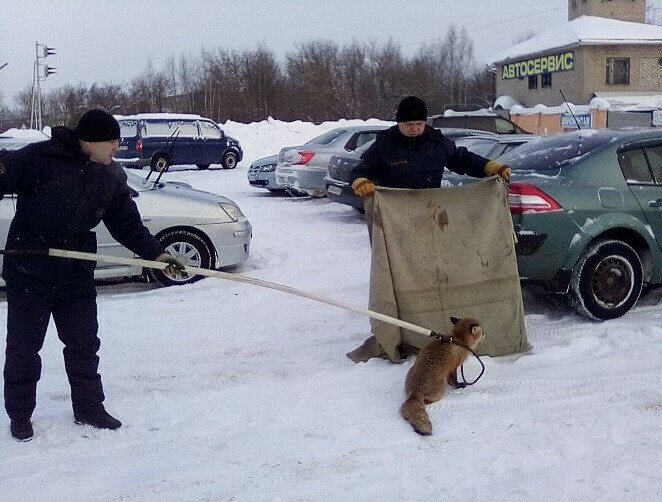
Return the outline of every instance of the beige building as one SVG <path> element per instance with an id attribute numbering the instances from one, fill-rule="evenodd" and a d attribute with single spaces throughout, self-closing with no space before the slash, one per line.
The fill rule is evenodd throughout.
<path id="1" fill-rule="evenodd" d="M 569 0 L 568 9 L 569 22 L 514 46 L 492 58 L 496 72 L 496 95 L 530 108 L 537 105 L 558 106 L 564 102 L 561 92 L 570 103 L 588 105 L 594 97 L 630 103 L 632 108 L 640 110 L 662 108 L 662 27 L 642 23 L 645 17 L 645 0 Z M 660 101 L 657 107 L 655 97 L 659 95 Z M 634 96 L 645 96 L 647 99 L 638 99 Z"/>

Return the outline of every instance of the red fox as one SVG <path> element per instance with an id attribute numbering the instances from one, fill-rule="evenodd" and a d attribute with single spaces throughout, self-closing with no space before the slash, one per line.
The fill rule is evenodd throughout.
<path id="1" fill-rule="evenodd" d="M 485 335 L 483 329 L 477 320 L 470 318 L 462 318 L 450 317 L 453 327 L 451 335 L 454 343 L 441 340 L 433 340 L 420 351 L 413 365 L 406 376 L 405 391 L 407 398 L 402 405 L 400 411 L 403 418 L 410 423 L 416 432 L 422 435 L 432 435 L 432 425 L 426 410 L 425 405 L 439 400 L 444 396 L 447 383 L 456 388 L 462 387 L 457 380 L 457 370 L 467 358 L 470 352 L 459 344 L 473 349 Z"/>

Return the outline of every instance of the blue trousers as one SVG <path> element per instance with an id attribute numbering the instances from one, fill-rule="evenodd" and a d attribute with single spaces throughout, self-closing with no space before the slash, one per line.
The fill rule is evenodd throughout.
<path id="1" fill-rule="evenodd" d="M 43 345 L 49 321 L 52 315 L 60 339 L 64 345 L 63 351 L 65 367 L 70 385 L 73 410 L 76 417 L 86 417 L 103 409 L 104 394 L 98 368 L 99 359 L 97 355 L 99 348 L 96 296 L 68 297 L 40 290 L 36 291 L 8 284 L 6 290 L 8 307 L 6 357 L 4 369 L 4 390 L 5 408 L 10 419 L 30 419 L 36 405 L 36 389 L 41 373 L 41 360 L 39 352 Z"/>

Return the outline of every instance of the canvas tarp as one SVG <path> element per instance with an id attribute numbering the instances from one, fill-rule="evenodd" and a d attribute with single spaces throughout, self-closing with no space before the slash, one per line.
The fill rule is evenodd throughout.
<path id="1" fill-rule="evenodd" d="M 515 253 L 513 227 L 507 203 L 507 185 L 499 177 L 494 177 L 457 187 L 413 190 L 378 188 L 374 196 L 366 199 L 366 212 L 372 244 L 369 309 L 442 333 L 449 333 L 451 329 L 450 316 L 477 318 L 488 334 L 478 347 L 478 353 L 498 356 L 530 350 L 525 331 L 523 306 Z M 371 318 L 372 336 L 347 356 L 356 361 L 365 361 L 372 357 L 386 357 L 394 362 L 401 362 L 408 354 L 416 352 L 432 339 L 426 336 Z"/>

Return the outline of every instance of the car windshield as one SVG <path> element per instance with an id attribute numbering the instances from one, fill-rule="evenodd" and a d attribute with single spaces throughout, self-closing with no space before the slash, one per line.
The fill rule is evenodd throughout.
<path id="1" fill-rule="evenodd" d="M 307 142 L 306 145 L 327 145 L 331 143 L 340 136 L 347 131 L 343 129 L 334 129 L 316 137 Z"/>
<path id="2" fill-rule="evenodd" d="M 495 145 L 496 141 L 491 139 L 474 137 L 465 137 L 455 140 L 456 146 L 461 146 L 466 148 L 470 151 L 479 155 L 486 157 Z"/>
<path id="3" fill-rule="evenodd" d="M 526 171 L 530 170 L 541 171 L 555 170 L 576 160 L 607 143 L 612 139 L 609 135 L 593 133 L 589 131 L 585 133 L 577 133 L 570 135 L 560 135 L 529 142 L 518 147 L 500 157 L 500 161 L 508 165 L 515 171 Z"/>

